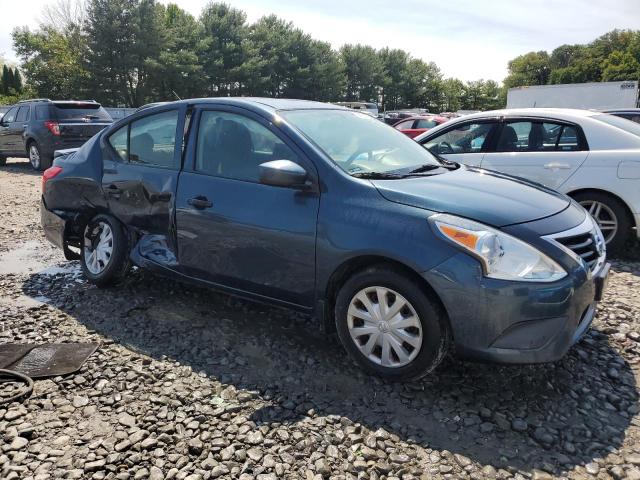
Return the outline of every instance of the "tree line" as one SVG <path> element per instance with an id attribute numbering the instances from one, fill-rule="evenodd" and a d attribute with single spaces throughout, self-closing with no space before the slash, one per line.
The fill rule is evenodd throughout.
<path id="1" fill-rule="evenodd" d="M 23 90 L 22 78 L 19 69 L 7 66 L 5 63 L 2 67 L 2 73 L 0 79 L 0 96 L 16 96 L 21 94 Z"/>
<path id="2" fill-rule="evenodd" d="M 13 31 L 14 48 L 20 58 L 29 94 L 53 98 L 93 98 L 107 105 L 139 106 L 152 101 L 208 96 L 260 96 L 311 99 L 321 101 L 369 101 L 379 103 L 381 108 L 392 109 L 422 107 L 437 112 L 445 110 L 498 108 L 504 105 L 504 94 L 497 82 L 488 79 L 469 82 L 444 77 L 435 63 L 415 58 L 403 50 L 385 48 L 377 50 L 367 45 L 345 45 L 336 51 L 326 42 L 316 40 L 294 25 L 274 15 L 265 16 L 250 24 L 245 13 L 225 3 L 208 3 L 196 18 L 175 4 L 162 5 L 157 0 L 87 0 L 79 4 L 72 0 L 60 0 L 44 11 L 45 19 L 38 29 L 18 28 Z"/>
<path id="3" fill-rule="evenodd" d="M 640 80 L 640 31 L 626 30 L 614 30 L 599 37 L 589 44 L 567 44 L 557 47 L 550 53 L 544 51 L 530 52 L 512 59 L 508 65 L 509 73 L 503 82 L 507 88 L 529 85 L 539 85 L 609 81 Z"/>

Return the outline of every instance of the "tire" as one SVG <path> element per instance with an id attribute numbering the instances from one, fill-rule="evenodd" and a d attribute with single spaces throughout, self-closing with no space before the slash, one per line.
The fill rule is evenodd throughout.
<path id="1" fill-rule="evenodd" d="M 597 222 L 606 221 L 610 217 L 614 217 L 617 226 L 615 232 L 605 228 L 601 228 L 606 241 L 607 252 L 613 254 L 621 253 L 632 232 L 632 221 L 623 203 L 613 196 L 600 192 L 583 192 L 572 197 L 593 215 Z M 601 206 L 599 213 L 600 218 L 596 218 L 595 215 L 598 211 L 598 205 Z"/>
<path id="2" fill-rule="evenodd" d="M 337 332 L 342 344 L 352 358 L 365 370 L 370 373 L 392 381 L 404 381 L 418 379 L 430 373 L 442 360 L 448 349 L 450 336 L 448 322 L 438 303 L 434 301 L 428 293 L 400 270 L 382 266 L 368 268 L 356 273 L 345 282 L 338 293 L 335 305 L 335 319 Z M 374 306 L 378 291 L 373 287 L 381 287 L 386 300 L 385 304 L 392 310 L 398 301 L 406 301 L 409 305 L 394 316 L 388 318 L 389 322 L 375 320 L 368 323 L 356 316 L 362 314 L 364 304 L 355 298 L 364 293 Z M 377 335 L 376 339 L 359 332 L 352 335 L 354 327 L 378 328 L 371 335 Z M 393 326 L 400 318 L 405 325 L 416 324 L 402 330 Z M 385 342 L 389 345 L 395 342 L 395 347 L 387 347 L 387 362 L 383 360 L 385 353 L 382 346 Z M 376 344 L 368 356 L 364 353 L 370 342 Z M 415 346 L 411 346 L 403 341 L 398 343 L 399 338 L 410 338 Z M 399 344 L 407 358 L 403 359 L 397 355 Z M 355 316 L 350 313 L 356 308 L 360 311 Z M 418 346 L 417 337 L 422 341 Z"/>
<path id="3" fill-rule="evenodd" d="M 0 166 L 5 166 L 6 164 L 7 158 L 3 156 L 0 156 Z"/>
<path id="4" fill-rule="evenodd" d="M 29 159 L 31 165 L 33 169 L 37 171 L 41 171 L 45 170 L 51 166 L 52 162 L 52 158 L 42 154 L 39 146 L 36 141 L 31 140 L 27 145 L 27 155 Z"/>
<path id="5" fill-rule="evenodd" d="M 81 244 L 81 250 L 80 261 L 83 273 L 88 281 L 100 287 L 112 285 L 124 277 L 129 267 L 129 243 L 122 225 L 110 215 L 100 214 L 90 220 L 85 227 Z M 102 241 L 103 248 L 97 248 Z"/>

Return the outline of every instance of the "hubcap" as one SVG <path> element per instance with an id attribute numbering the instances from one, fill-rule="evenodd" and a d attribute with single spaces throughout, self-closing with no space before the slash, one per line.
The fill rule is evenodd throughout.
<path id="1" fill-rule="evenodd" d="M 38 149 L 36 145 L 32 144 L 29 149 L 29 156 L 30 162 L 32 165 L 34 169 L 39 169 L 40 165 L 40 155 Z"/>
<path id="2" fill-rule="evenodd" d="M 349 332 L 354 343 L 363 355 L 376 364 L 387 367 L 396 368 L 404 366 L 413 361 L 420 351 L 423 339 L 423 330 L 418 316 L 411 303 L 398 293 L 385 287 L 373 286 L 361 290 L 353 297 L 350 303 L 347 315 L 347 321 Z"/>
<path id="3" fill-rule="evenodd" d="M 616 215 L 609 206 L 601 202 L 592 200 L 586 200 L 579 203 L 590 213 L 590 214 L 596 221 L 605 239 L 605 243 L 609 243 L 615 236 L 618 229 L 618 221 Z"/>
<path id="4" fill-rule="evenodd" d="M 109 262 L 113 252 L 113 233 L 109 225 L 104 222 L 100 222 L 87 226 L 84 237 L 84 258 L 87 269 L 93 274 L 96 275 L 104 271 Z"/>

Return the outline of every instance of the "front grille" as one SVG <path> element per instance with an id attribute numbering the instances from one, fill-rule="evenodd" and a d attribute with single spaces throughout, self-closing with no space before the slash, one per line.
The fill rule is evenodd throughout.
<path id="1" fill-rule="evenodd" d="M 583 234 L 567 237 L 554 239 L 563 245 L 585 261 L 591 271 L 596 267 L 599 258 L 599 254 L 596 243 L 596 238 L 593 232 L 588 232 Z"/>

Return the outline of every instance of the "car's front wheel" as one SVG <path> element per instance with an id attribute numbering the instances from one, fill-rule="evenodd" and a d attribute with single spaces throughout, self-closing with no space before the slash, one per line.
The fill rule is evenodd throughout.
<path id="1" fill-rule="evenodd" d="M 125 233 L 120 223 L 109 215 L 100 214 L 88 222 L 84 230 L 81 246 L 81 265 L 83 273 L 88 280 L 98 286 L 106 286 L 114 283 L 124 276 L 129 267 L 128 250 L 128 241 Z"/>
<path id="2" fill-rule="evenodd" d="M 391 380 L 410 380 L 417 379 L 429 373 L 439 364 L 447 351 L 449 334 L 447 321 L 439 306 L 424 289 L 399 270 L 385 267 L 373 267 L 359 272 L 346 281 L 338 293 L 335 306 L 335 318 L 338 335 L 346 350 L 359 365 L 369 372 Z"/>
<path id="3" fill-rule="evenodd" d="M 622 251 L 632 231 L 632 224 L 629 216 L 623 203 L 616 198 L 605 193 L 595 192 L 584 192 L 574 196 L 574 199 L 590 213 L 599 226 L 605 240 L 608 252 L 614 254 Z"/>

